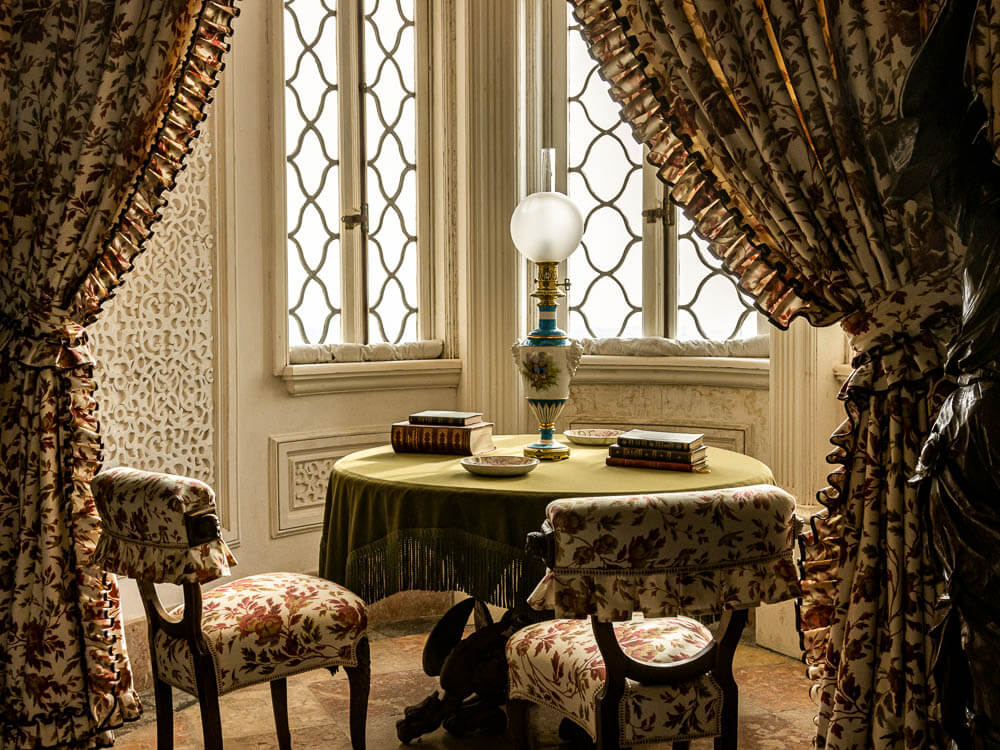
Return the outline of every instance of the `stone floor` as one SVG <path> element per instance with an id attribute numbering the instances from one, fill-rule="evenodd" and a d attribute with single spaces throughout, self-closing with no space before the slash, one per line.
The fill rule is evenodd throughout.
<path id="1" fill-rule="evenodd" d="M 751 645 L 740 645 L 733 670 L 740 689 L 740 750 L 790 750 L 811 746 L 814 707 L 808 696 L 808 684 L 800 662 Z M 435 689 L 435 680 L 424 675 L 420 667 L 422 648 L 432 619 L 381 627 L 371 632 L 372 681 L 367 730 L 367 749 L 378 750 L 403 747 L 396 738 L 395 725 L 405 706 L 417 703 Z M 295 749 L 349 750 L 347 683 L 342 671 L 333 677 L 325 670 L 318 670 L 288 679 L 290 725 Z M 277 747 L 267 684 L 237 691 L 221 698 L 222 722 L 227 750 L 263 750 Z M 195 699 L 175 691 L 175 750 L 199 750 L 202 746 L 199 710 Z M 119 730 L 115 750 L 152 750 L 156 747 L 155 712 L 151 695 L 143 695 L 146 712 L 141 720 Z M 425 750 L 468 748 L 472 750 L 506 750 L 512 747 L 509 737 L 470 737 L 459 740 L 440 729 L 418 741 Z M 531 713 L 536 748 L 571 748 L 557 739 L 558 716 L 537 710 Z M 712 748 L 711 740 L 691 743 L 694 750 Z"/>

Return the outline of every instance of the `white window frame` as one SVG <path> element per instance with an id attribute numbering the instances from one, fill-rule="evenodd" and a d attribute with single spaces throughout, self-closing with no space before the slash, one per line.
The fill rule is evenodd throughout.
<path id="1" fill-rule="evenodd" d="M 455 195 L 448 187 L 455 171 L 454 116 L 454 83 L 448 72 L 455 55 L 450 37 L 454 26 L 453 0 L 415 0 L 415 44 L 417 59 L 417 122 L 418 250 L 418 337 L 444 339 L 444 354 L 436 360 L 291 365 L 289 359 L 289 315 L 285 129 L 284 6 L 280 0 L 268 2 L 270 81 L 270 172 L 275 195 L 272 237 L 273 283 L 271 291 L 275 327 L 273 369 L 293 395 L 420 387 L 456 387 L 461 375 L 461 361 L 453 357 L 457 349 L 455 325 L 455 274 L 442 272 L 455 264 L 455 241 L 448 227 Z M 337 28 L 339 139 L 340 182 L 341 260 L 342 329 L 344 341 L 362 343 L 367 317 L 364 288 L 366 273 L 361 228 L 346 229 L 342 216 L 362 212 L 362 158 L 346 159 L 342 155 L 361 153 L 362 134 L 357 116 L 362 102 L 358 66 L 361 0 L 337 0 Z"/>

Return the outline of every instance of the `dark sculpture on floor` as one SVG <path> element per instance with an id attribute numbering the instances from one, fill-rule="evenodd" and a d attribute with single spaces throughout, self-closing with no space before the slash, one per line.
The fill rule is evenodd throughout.
<path id="1" fill-rule="evenodd" d="M 894 175 L 891 197 L 897 200 L 931 198 L 929 207 L 943 224 L 955 232 L 967 247 L 963 271 L 963 306 L 960 330 L 949 350 L 946 373 L 954 378 L 957 386 L 944 403 L 924 445 L 914 481 L 926 498 L 935 552 L 948 586 L 944 621 L 938 626 L 934 673 L 939 688 L 944 726 L 960 750 L 1000 748 L 1000 432 L 1000 169 L 986 134 L 987 112 L 965 83 L 966 55 L 977 2 L 945 2 L 933 30 L 910 71 L 903 93 L 901 119 L 882 130 L 883 160 Z"/>
<path id="2" fill-rule="evenodd" d="M 436 691 L 420 703 L 405 709 L 404 718 L 397 722 L 397 735 L 401 742 L 407 743 L 442 726 L 454 736 L 461 737 L 471 733 L 500 734 L 506 729 L 506 712 L 501 708 L 507 701 L 508 683 L 505 647 L 508 639 L 517 630 L 552 615 L 536 613 L 524 604 L 507 611 L 499 621 L 493 622 L 485 603 L 469 598 L 453 606 L 437 623 L 429 636 L 423 652 L 423 670 L 430 676 L 439 676 L 443 696 Z M 475 612 L 476 631 L 463 638 L 467 620 Z"/>

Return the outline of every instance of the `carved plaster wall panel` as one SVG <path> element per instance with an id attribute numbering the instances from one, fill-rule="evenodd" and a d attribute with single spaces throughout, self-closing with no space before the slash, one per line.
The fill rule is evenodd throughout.
<path id="1" fill-rule="evenodd" d="M 325 433 L 304 433 L 270 436 L 269 441 L 270 466 L 269 470 L 270 496 L 273 504 L 271 515 L 271 538 L 277 538 L 319 530 L 322 523 L 328 482 L 333 465 L 339 458 L 355 451 L 389 443 L 389 431 L 385 426 L 360 427 L 349 432 Z"/>
<path id="2" fill-rule="evenodd" d="M 152 238 L 99 320 L 89 330 L 98 362 L 95 369 L 104 449 L 104 466 L 129 465 L 148 470 L 188 475 L 209 483 L 219 493 L 225 486 L 226 445 L 229 438 L 218 419 L 225 409 L 217 382 L 223 377 L 216 337 L 220 246 L 220 195 L 216 171 L 213 128 L 207 128 L 196 141 Z M 226 496 L 218 497 L 223 524 L 229 529 L 234 526 Z"/>
<path id="3" fill-rule="evenodd" d="M 770 449 L 768 421 L 769 413 L 769 395 L 767 390 L 710 386 L 621 384 L 579 384 L 571 386 L 571 395 L 560 420 L 561 428 L 605 425 L 612 426 L 640 426 L 676 430 L 704 431 L 708 444 L 745 453 L 768 463 Z"/>

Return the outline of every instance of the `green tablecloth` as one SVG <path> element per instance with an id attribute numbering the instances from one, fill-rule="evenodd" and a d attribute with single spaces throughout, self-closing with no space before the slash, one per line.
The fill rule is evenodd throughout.
<path id="1" fill-rule="evenodd" d="M 511 607 L 532 588 L 544 571 L 541 565 L 523 553 L 525 534 L 539 529 L 547 502 L 562 497 L 641 494 L 718 488 L 774 482 L 769 467 L 751 457 L 717 448 L 708 448 L 709 473 L 701 474 L 605 466 L 607 447 L 573 446 L 570 460 L 543 463 L 524 477 L 490 478 L 471 475 L 460 466 L 458 457 L 423 454 L 395 454 L 389 445 L 357 452 L 338 460 L 329 481 L 320 554 L 320 575 L 346 586 L 370 603 L 402 590 L 415 589 L 445 591 L 460 590 L 500 606 Z M 496 454 L 520 455 L 520 448 L 535 439 L 533 435 L 495 436 Z"/>

